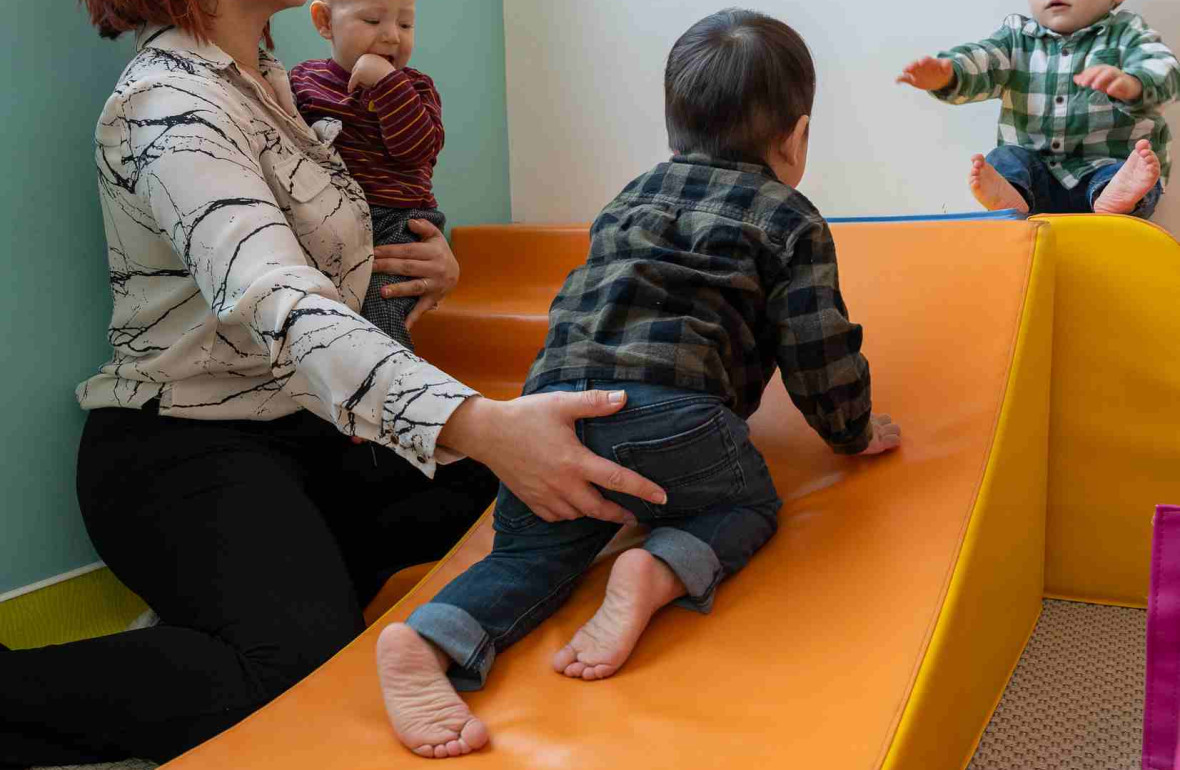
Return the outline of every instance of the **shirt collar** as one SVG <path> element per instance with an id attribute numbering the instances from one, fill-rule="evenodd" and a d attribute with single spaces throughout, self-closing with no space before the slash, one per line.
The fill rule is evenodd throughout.
<path id="1" fill-rule="evenodd" d="M 235 64 L 234 59 L 219 47 L 210 42 L 202 43 L 175 26 L 169 25 L 148 25 L 141 29 L 137 37 L 136 44 L 137 51 L 151 48 L 195 60 L 217 71 L 222 71 Z M 260 70 L 264 75 L 281 66 L 277 59 L 266 50 L 260 48 Z"/>
<path id="2" fill-rule="evenodd" d="M 722 159 L 702 153 L 691 153 L 687 155 L 674 155 L 670 162 L 677 163 L 683 163 L 737 171 L 742 173 L 762 175 L 776 181 L 778 180 L 773 171 L 768 165 L 761 163 L 752 163 Z"/>
<path id="3" fill-rule="evenodd" d="M 1024 23 L 1021 29 L 1022 33 L 1031 37 L 1049 37 L 1063 39 L 1080 38 L 1092 32 L 1096 33 L 1104 30 L 1114 19 L 1114 11 L 1110 11 L 1104 16 L 1089 26 L 1076 31 L 1068 35 L 1063 35 L 1043 26 L 1033 18 L 1023 17 Z"/>
<path id="4" fill-rule="evenodd" d="M 216 70 L 224 70 L 234 63 L 234 59 L 213 43 L 202 43 L 175 26 L 148 25 L 141 29 L 137 37 L 136 44 L 137 52 L 150 48 L 196 60 Z"/>

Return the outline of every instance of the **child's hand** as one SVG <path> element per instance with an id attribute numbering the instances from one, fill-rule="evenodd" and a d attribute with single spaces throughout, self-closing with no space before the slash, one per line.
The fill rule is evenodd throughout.
<path id="1" fill-rule="evenodd" d="M 949 60 L 936 58 L 927 56 L 908 65 L 896 80 L 897 83 L 906 83 L 921 90 L 932 91 L 940 90 L 949 86 L 954 82 L 955 76 L 953 66 Z"/>
<path id="2" fill-rule="evenodd" d="M 872 430 L 872 438 L 869 445 L 861 454 L 866 455 L 877 455 L 896 448 L 901 444 L 901 427 L 892 421 L 890 416 L 874 414 L 871 418 Z"/>
<path id="3" fill-rule="evenodd" d="M 375 54 L 366 54 L 361 56 L 353 67 L 348 87 L 350 93 L 358 88 L 371 88 L 391 73 L 397 68 L 385 58 Z"/>
<path id="4" fill-rule="evenodd" d="M 1102 92 L 1113 98 L 1126 102 L 1132 102 L 1137 100 L 1142 96 L 1143 88 L 1141 81 L 1137 78 L 1124 72 L 1116 67 L 1108 65 L 1101 65 L 1088 68 L 1073 78 L 1074 82 L 1080 86 Z"/>

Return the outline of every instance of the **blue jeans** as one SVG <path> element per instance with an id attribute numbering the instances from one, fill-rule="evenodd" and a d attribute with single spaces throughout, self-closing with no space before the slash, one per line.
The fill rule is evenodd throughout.
<path id="1" fill-rule="evenodd" d="M 667 564 L 688 589 L 677 605 L 708 613 L 718 582 L 742 569 L 754 553 L 775 534 L 780 501 L 761 453 L 750 443 L 748 425 L 713 395 L 642 383 L 584 380 L 550 385 L 544 391 L 625 390 L 629 396 L 625 409 L 613 416 L 578 421 L 577 436 L 591 450 L 649 478 L 667 491 L 669 500 L 663 507 L 614 492 L 603 493 L 652 528 L 643 548 Z M 454 662 L 447 674 L 458 691 L 478 689 L 485 681 L 496 654 L 531 632 L 565 602 L 578 579 L 621 527 L 617 524 L 588 518 L 548 523 L 536 516 L 514 495 L 502 485 L 494 514 L 495 538 L 492 552 L 441 590 L 431 602 L 417 609 L 406 622 L 422 636 L 440 647 Z"/>
<path id="2" fill-rule="evenodd" d="M 1025 198 L 1032 214 L 1091 213 L 1095 202 L 1111 180 L 1123 166 L 1121 162 L 1111 163 L 1084 177 L 1072 190 L 1067 190 L 1052 174 L 1042 157 L 1037 153 L 1016 145 L 1001 145 L 987 155 L 986 160 Z M 1143 197 L 1131 215 L 1145 219 L 1152 217 L 1163 191 L 1162 180 Z"/>

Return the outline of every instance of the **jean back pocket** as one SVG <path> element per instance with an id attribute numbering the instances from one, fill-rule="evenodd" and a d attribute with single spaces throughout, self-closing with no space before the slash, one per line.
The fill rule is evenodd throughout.
<path id="1" fill-rule="evenodd" d="M 719 408 L 703 424 L 675 435 L 659 439 L 621 443 L 614 447 L 615 460 L 664 488 L 668 495 L 668 503 L 662 506 L 645 503 L 652 516 L 659 517 L 691 515 L 732 500 L 744 491 L 745 484 L 736 444 L 727 421 L 728 415 L 724 408 Z"/>

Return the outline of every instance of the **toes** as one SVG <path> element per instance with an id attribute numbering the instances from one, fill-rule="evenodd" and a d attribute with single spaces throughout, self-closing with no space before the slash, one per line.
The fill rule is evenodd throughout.
<path id="1" fill-rule="evenodd" d="M 464 753 L 482 748 L 488 741 L 488 735 L 486 727 L 479 718 L 471 718 L 462 729 L 459 741 L 461 745 L 466 748 Z"/>
<path id="2" fill-rule="evenodd" d="M 615 672 L 616 668 L 606 664 L 602 664 L 595 666 L 588 666 L 581 676 L 586 681 L 605 679 L 611 676 Z"/>
<path id="3" fill-rule="evenodd" d="M 435 756 L 434 746 L 424 745 L 412 750 L 414 753 L 425 758 L 434 758 Z"/>
<path id="4" fill-rule="evenodd" d="M 576 652 L 568 645 L 559 650 L 554 656 L 553 663 L 555 671 L 559 672 L 564 672 L 576 659 Z"/>
<path id="5" fill-rule="evenodd" d="M 564 670 L 565 675 L 572 678 L 581 678 L 586 669 L 586 665 L 579 661 L 575 661 L 567 666 Z"/>

